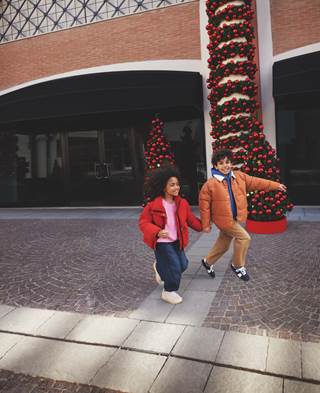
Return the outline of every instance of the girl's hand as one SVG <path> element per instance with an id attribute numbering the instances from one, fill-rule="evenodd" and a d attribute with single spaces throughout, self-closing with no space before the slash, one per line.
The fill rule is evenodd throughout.
<path id="1" fill-rule="evenodd" d="M 205 233 L 210 233 L 211 229 L 211 227 L 205 227 L 207 228 L 203 228 L 202 231 Z"/>
<path id="2" fill-rule="evenodd" d="M 278 187 L 278 190 L 285 192 L 287 191 L 287 187 L 283 184 L 279 184 L 281 185 Z"/>
<path id="3" fill-rule="evenodd" d="M 169 234 L 168 231 L 164 230 L 160 230 L 158 233 L 158 238 L 169 238 Z"/>

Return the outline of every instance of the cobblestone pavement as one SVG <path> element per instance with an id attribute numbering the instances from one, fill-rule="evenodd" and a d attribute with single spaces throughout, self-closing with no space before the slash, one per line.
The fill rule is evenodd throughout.
<path id="1" fill-rule="evenodd" d="M 0 392 L 3 393 L 121 393 L 123 392 L 107 389 L 103 389 L 91 386 L 51 380 L 42 378 L 37 378 L 21 374 L 17 374 L 10 371 L 0 370 Z"/>
<path id="2" fill-rule="evenodd" d="M 233 272 L 228 270 L 214 299 L 204 325 L 210 327 L 226 330 L 234 330 L 247 333 L 306 341 L 320 342 L 320 240 L 320 222 L 290 222 L 287 231 L 281 234 L 269 235 L 258 235 L 252 234 L 252 241 L 248 256 L 248 267 L 251 277 L 250 283 L 244 283 L 236 278 Z"/>
<path id="3" fill-rule="evenodd" d="M 1 220 L 0 231 L 0 302 L 9 305 L 34 307 L 88 313 L 113 314 L 124 316 L 133 311 L 156 286 L 152 270 L 153 252 L 144 245 L 136 220 L 94 219 L 48 220 Z M 190 230 L 193 241 L 201 235 Z"/>

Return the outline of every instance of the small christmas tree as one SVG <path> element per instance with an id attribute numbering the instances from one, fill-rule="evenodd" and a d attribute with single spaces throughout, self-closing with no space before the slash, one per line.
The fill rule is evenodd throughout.
<path id="1" fill-rule="evenodd" d="M 208 46 L 209 54 L 208 65 L 210 69 L 210 76 L 207 82 L 210 93 L 208 97 L 211 105 L 212 136 L 213 140 L 212 146 L 214 150 L 225 148 L 232 150 L 234 163 L 247 174 L 280 182 L 279 160 L 276 156 L 276 152 L 265 138 L 263 131 L 263 125 L 255 118 L 258 105 L 256 98 L 257 86 L 254 80 L 257 66 L 254 60 L 256 48 L 253 44 L 254 36 L 254 29 L 251 21 L 253 17 L 252 0 L 245 0 L 241 3 L 228 4 L 228 0 L 208 0 L 206 4 L 209 21 L 207 28 L 210 41 Z M 267 192 L 261 191 L 252 193 L 248 197 L 248 217 L 253 220 L 260 221 L 269 221 L 278 220 L 284 217 L 287 211 L 291 210 L 293 206 L 289 201 L 286 194 L 282 192 Z"/>
<path id="2" fill-rule="evenodd" d="M 145 174 L 144 185 L 146 185 L 148 179 L 152 173 L 152 171 L 164 165 L 168 165 L 169 164 L 174 165 L 175 163 L 174 155 L 171 149 L 171 147 L 164 134 L 163 133 L 163 129 L 164 123 L 157 117 L 152 120 L 152 128 L 148 135 L 146 145 L 144 156 L 145 164 Z M 148 199 L 145 194 L 144 199 L 144 203 L 148 203 Z"/>

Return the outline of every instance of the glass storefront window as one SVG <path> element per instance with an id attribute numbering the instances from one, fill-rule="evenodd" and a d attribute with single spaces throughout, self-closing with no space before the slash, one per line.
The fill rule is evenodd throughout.
<path id="1" fill-rule="evenodd" d="M 57 133 L 50 133 L 36 134 L 30 133 L 29 135 L 25 134 L 17 134 L 18 141 L 17 160 L 18 203 L 24 205 L 43 205 L 60 204 L 64 202 L 63 187 L 63 167 L 61 145 L 61 136 Z"/>
<path id="2" fill-rule="evenodd" d="M 277 136 L 278 154 L 280 158 L 281 172 L 282 179 L 288 186 L 290 198 L 297 205 L 319 205 L 320 197 L 320 154 L 319 156 L 320 142 L 319 123 L 320 109 L 304 109 L 300 110 L 277 110 Z"/>
<path id="3" fill-rule="evenodd" d="M 118 172 L 132 172 L 132 167 L 130 150 L 129 141 L 129 129 L 118 129 L 112 130 L 105 130 L 104 133 L 105 148 L 106 162 L 110 163 L 113 176 Z"/>
<path id="4" fill-rule="evenodd" d="M 202 119 L 192 119 L 190 120 L 169 122 L 165 122 L 164 133 L 171 145 L 175 156 L 176 165 L 180 171 L 182 178 L 182 182 L 181 186 L 182 192 L 189 200 L 193 204 L 198 204 L 198 193 L 202 185 L 206 180 L 206 175 L 204 129 Z"/>

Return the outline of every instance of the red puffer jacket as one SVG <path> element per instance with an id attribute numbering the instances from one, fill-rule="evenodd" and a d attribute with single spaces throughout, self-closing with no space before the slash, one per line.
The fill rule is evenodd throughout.
<path id="1" fill-rule="evenodd" d="M 147 204 L 140 215 L 139 224 L 140 229 L 143 233 L 144 237 L 144 242 L 151 248 L 155 249 L 157 241 L 157 235 L 159 231 L 165 228 L 167 218 L 165 209 L 162 203 L 162 197 L 159 196 Z M 186 247 L 188 243 L 188 226 L 199 232 L 202 230 L 201 222 L 192 212 L 189 204 L 186 199 L 177 196 L 175 199 L 176 207 L 176 222 L 178 235 L 178 239 L 180 243 L 180 248 L 182 249 Z"/>

